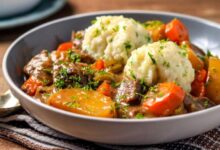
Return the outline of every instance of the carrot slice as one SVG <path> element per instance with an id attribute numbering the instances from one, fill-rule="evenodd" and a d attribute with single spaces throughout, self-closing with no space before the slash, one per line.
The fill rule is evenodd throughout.
<path id="1" fill-rule="evenodd" d="M 112 93 L 112 88 L 110 84 L 109 84 L 105 81 L 98 87 L 97 91 L 102 94 L 106 96 L 107 96 L 111 97 Z"/>
<path id="2" fill-rule="evenodd" d="M 98 70 L 102 70 L 105 69 L 105 62 L 104 61 L 100 59 L 101 60 L 97 60 L 94 64 L 94 66 L 93 64 L 94 69 Z"/>
<path id="3" fill-rule="evenodd" d="M 156 86 L 156 89 L 154 86 L 154 90 L 150 90 L 145 97 L 147 97 L 146 98 L 143 103 L 143 107 L 145 107 L 153 114 L 157 116 L 165 116 L 173 114 L 175 110 L 176 109 L 182 104 L 185 94 L 184 90 L 180 87 L 178 86 L 174 83 L 170 82 L 165 82 L 167 83 L 161 83 Z"/>
<path id="4" fill-rule="evenodd" d="M 189 34 L 187 29 L 183 23 L 179 20 L 178 19 L 174 19 L 166 25 L 165 31 L 166 37 L 170 40 L 175 42 L 179 44 L 180 42 L 185 41 L 189 41 Z"/>
<path id="5" fill-rule="evenodd" d="M 28 95 L 33 96 L 36 92 L 36 91 L 39 86 L 42 86 L 42 82 L 36 79 L 36 78 L 32 76 L 30 77 L 29 78 L 29 79 L 25 81 L 25 82 L 22 86 L 22 90 L 24 90 Z"/>
<path id="6" fill-rule="evenodd" d="M 70 49 L 72 49 L 72 42 L 67 42 L 60 44 L 57 49 L 57 51 L 66 51 Z"/>

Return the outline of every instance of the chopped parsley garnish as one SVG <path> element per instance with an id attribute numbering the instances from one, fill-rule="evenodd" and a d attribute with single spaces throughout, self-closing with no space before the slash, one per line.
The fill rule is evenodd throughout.
<path id="1" fill-rule="evenodd" d="M 89 66 L 84 66 L 86 67 L 82 67 L 82 70 L 86 72 L 86 74 L 94 74 L 95 71 Z"/>
<path id="2" fill-rule="evenodd" d="M 137 113 L 135 116 L 136 119 L 143 119 L 144 117 L 145 116 L 141 113 Z"/>
<path id="3" fill-rule="evenodd" d="M 110 44 L 113 40 L 113 38 L 112 38 L 109 40 Z"/>
<path id="4" fill-rule="evenodd" d="M 144 92 L 145 90 L 146 92 L 147 86 L 145 83 L 144 79 L 142 79 L 141 78 L 140 83 Z"/>
<path id="5" fill-rule="evenodd" d="M 46 85 L 51 82 L 47 79 L 43 79 L 42 81 L 44 85 Z"/>
<path id="6" fill-rule="evenodd" d="M 168 68 L 170 67 L 170 63 L 166 61 L 164 61 L 163 63 L 163 67 L 164 66 Z"/>
<path id="7" fill-rule="evenodd" d="M 66 68 L 61 68 L 59 72 L 59 74 L 65 77 L 68 75 L 68 72 Z"/>
<path id="8" fill-rule="evenodd" d="M 199 58 L 203 61 L 205 61 L 205 56 L 202 55 L 198 55 Z"/>
<path id="9" fill-rule="evenodd" d="M 51 94 L 49 93 L 44 93 L 43 96 L 44 96 L 48 98 L 49 98 Z"/>
<path id="10" fill-rule="evenodd" d="M 94 37 L 96 37 L 100 35 L 101 33 L 102 32 L 98 29 L 96 29 L 94 35 Z"/>
<path id="11" fill-rule="evenodd" d="M 151 53 L 149 51 L 148 54 L 153 64 L 157 64 L 155 59 Z"/>
<path id="12" fill-rule="evenodd" d="M 134 73 L 133 70 L 130 70 L 130 75 L 135 81 L 136 77 Z"/>
<path id="13" fill-rule="evenodd" d="M 115 32 L 118 32 L 119 30 L 119 25 L 115 26 L 112 30 Z"/>
<path id="14" fill-rule="evenodd" d="M 50 68 L 44 68 L 43 71 L 49 74 L 52 74 L 52 69 Z"/>
<path id="15" fill-rule="evenodd" d="M 126 30 L 127 26 L 123 26 L 123 30 Z"/>
<path id="16" fill-rule="evenodd" d="M 213 55 L 209 49 L 208 48 L 206 56 L 210 57 L 213 56 Z"/>
<path id="17" fill-rule="evenodd" d="M 124 43 L 125 49 L 127 50 L 131 49 L 132 46 L 130 42 L 128 41 Z"/>
<path id="18" fill-rule="evenodd" d="M 65 85 L 65 83 L 63 79 L 59 79 L 55 81 L 55 86 L 60 89 L 61 87 L 62 89 Z"/>
<path id="19" fill-rule="evenodd" d="M 99 83 L 99 81 L 90 81 L 90 83 L 89 81 L 87 85 L 86 83 L 86 85 L 81 88 L 85 90 L 89 90 L 96 89 L 98 87 Z"/>
<path id="20" fill-rule="evenodd" d="M 209 102 L 210 101 L 206 100 L 204 102 L 204 107 L 207 108 L 209 107 Z"/>
<path id="21" fill-rule="evenodd" d="M 151 86 L 149 89 L 150 92 L 154 92 L 154 93 L 158 92 L 158 86 L 156 84 L 155 86 Z"/>
<path id="22" fill-rule="evenodd" d="M 186 49 L 182 49 L 179 51 L 178 52 L 181 56 L 186 57 L 187 55 L 187 50 Z"/>
<path id="23" fill-rule="evenodd" d="M 151 37 L 149 36 L 145 36 L 147 43 L 151 43 L 152 41 Z"/>
<path id="24" fill-rule="evenodd" d="M 104 70 L 101 70 L 97 72 L 101 75 L 107 74 L 108 73 Z"/>
<path id="25" fill-rule="evenodd" d="M 98 21 L 95 19 L 91 21 L 91 24 L 94 24 Z"/>
<path id="26" fill-rule="evenodd" d="M 114 88 L 115 88 L 119 87 L 120 83 L 121 82 L 113 82 L 115 81 L 111 82 L 111 86 Z"/>
<path id="27" fill-rule="evenodd" d="M 79 107 L 79 103 L 75 102 L 76 101 L 73 101 L 69 102 L 64 102 L 64 106 L 65 105 L 70 108 L 78 108 Z"/>
<path id="28" fill-rule="evenodd" d="M 68 57 L 71 61 L 71 62 L 75 63 L 76 62 L 80 62 L 81 60 L 81 58 L 79 54 L 72 52 L 74 51 L 69 50 L 68 53 Z"/>
<path id="29" fill-rule="evenodd" d="M 185 70 L 182 76 L 185 77 L 187 76 L 187 71 Z"/>

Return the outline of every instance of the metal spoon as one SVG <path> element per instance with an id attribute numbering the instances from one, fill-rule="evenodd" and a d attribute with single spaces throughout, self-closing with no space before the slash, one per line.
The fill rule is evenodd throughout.
<path id="1" fill-rule="evenodd" d="M 18 99 L 15 98 L 15 96 L 13 96 L 10 90 L 7 90 L 5 93 L 0 96 L 0 117 L 6 116 L 16 111 L 21 108 L 21 106 L 18 100 Z"/>

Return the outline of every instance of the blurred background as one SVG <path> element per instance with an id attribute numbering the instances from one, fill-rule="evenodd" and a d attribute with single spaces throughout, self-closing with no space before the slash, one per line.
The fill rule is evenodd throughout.
<path id="1" fill-rule="evenodd" d="M 33 28 L 46 22 L 61 18 L 67 16 L 83 13 L 89 12 L 111 10 L 146 10 L 148 11 L 155 10 L 182 13 L 199 17 L 220 23 L 220 13 L 219 8 L 220 4 L 220 0 L 30 0 L 0 0 L 0 63 L 0 67 L 1 67 L 3 55 L 10 44 L 18 37 L 25 32 Z M 2 139 L 0 139 L 0 145 L 1 149 L 25 149 L 15 144 Z M 0 68 L 0 94 L 7 90 L 8 87 L 2 76 L 2 68 Z"/>

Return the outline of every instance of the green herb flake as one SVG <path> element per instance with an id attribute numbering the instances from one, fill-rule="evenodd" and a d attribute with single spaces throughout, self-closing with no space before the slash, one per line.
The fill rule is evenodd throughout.
<path id="1" fill-rule="evenodd" d="M 141 86 L 144 92 L 145 90 L 146 92 L 147 86 L 145 83 L 144 79 L 141 79 L 140 82 Z"/>
<path id="2" fill-rule="evenodd" d="M 60 79 L 59 79 L 55 81 L 55 86 L 60 89 L 64 87 L 65 85 L 65 84 L 64 80 Z"/>
<path id="3" fill-rule="evenodd" d="M 94 37 L 96 37 L 100 35 L 101 33 L 102 32 L 98 29 L 96 29 L 94 35 Z"/>
<path id="4" fill-rule="evenodd" d="M 89 66 L 86 66 L 82 67 L 82 70 L 85 71 L 86 74 L 94 74 L 95 71 Z"/>
<path id="5" fill-rule="evenodd" d="M 151 37 L 149 36 L 145 36 L 145 37 L 147 43 L 151 43 L 152 41 Z"/>
<path id="6" fill-rule="evenodd" d="M 91 24 L 95 24 L 97 21 L 97 19 L 95 19 L 91 21 Z"/>
<path id="7" fill-rule="evenodd" d="M 123 26 L 123 27 L 124 32 L 127 28 L 127 26 Z"/>
<path id="8" fill-rule="evenodd" d="M 52 69 L 50 68 L 44 68 L 43 71 L 49 74 L 52 74 Z"/>
<path id="9" fill-rule="evenodd" d="M 208 48 L 206 55 L 206 56 L 210 57 L 214 56 L 213 55 L 209 49 Z"/>
<path id="10" fill-rule="evenodd" d="M 80 106 L 79 103 L 76 102 L 76 101 L 73 101 L 69 102 L 64 102 L 64 106 L 65 105 L 70 108 L 78 108 Z"/>
<path id="11" fill-rule="evenodd" d="M 136 77 L 133 71 L 134 70 L 130 70 L 130 75 L 132 78 L 132 79 L 136 80 Z"/>
<path id="12" fill-rule="evenodd" d="M 143 119 L 144 117 L 145 116 L 141 113 L 137 113 L 135 116 L 136 119 Z"/>
<path id="13" fill-rule="evenodd" d="M 71 61 L 71 62 L 75 63 L 76 62 L 80 62 L 81 60 L 81 58 L 79 54 L 72 52 L 74 51 L 69 50 L 68 53 L 68 57 Z"/>
<path id="14" fill-rule="evenodd" d="M 126 50 L 130 50 L 132 46 L 130 42 L 128 41 L 124 43 L 125 48 Z"/>
<path id="15" fill-rule="evenodd" d="M 178 51 L 179 54 L 184 57 L 187 57 L 187 53 L 188 55 L 187 50 L 183 49 L 179 50 L 181 51 Z"/>
<path id="16" fill-rule="evenodd" d="M 151 53 L 149 52 L 148 51 L 148 56 L 149 56 L 153 64 L 157 64 L 155 59 Z"/>
<path id="17" fill-rule="evenodd" d="M 119 30 L 119 25 L 115 26 L 112 30 L 115 32 L 118 32 Z"/>
<path id="18" fill-rule="evenodd" d="M 44 93 L 43 96 L 49 98 L 51 94 L 49 93 Z"/>
<path id="19" fill-rule="evenodd" d="M 186 69 L 182 75 L 184 77 L 188 76 L 187 75 L 187 72 Z"/>
<path id="20" fill-rule="evenodd" d="M 209 107 L 209 102 L 210 101 L 206 100 L 204 102 L 204 107 L 207 108 Z"/>
<path id="21" fill-rule="evenodd" d="M 65 77 L 67 77 L 68 73 L 67 69 L 65 68 L 61 68 L 59 72 L 59 74 Z"/>
<path id="22" fill-rule="evenodd" d="M 102 70 L 98 71 L 99 74 L 102 75 L 108 74 L 105 70 Z"/>
<path id="23" fill-rule="evenodd" d="M 170 67 L 170 63 L 166 61 L 164 61 L 163 63 L 163 67 L 164 66 L 168 68 Z"/>
<path id="24" fill-rule="evenodd" d="M 151 86 L 149 89 L 149 91 L 154 93 L 158 92 L 158 86 L 156 84 L 155 86 Z"/>

